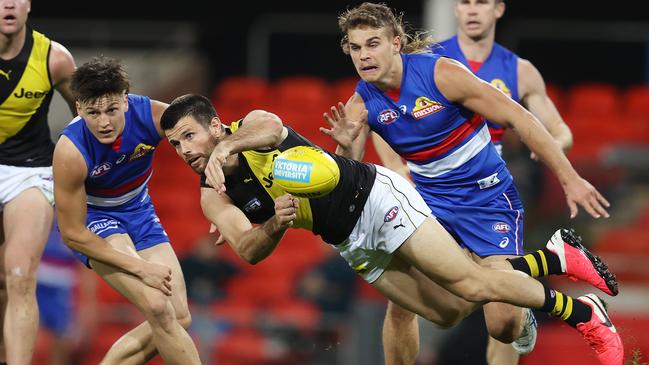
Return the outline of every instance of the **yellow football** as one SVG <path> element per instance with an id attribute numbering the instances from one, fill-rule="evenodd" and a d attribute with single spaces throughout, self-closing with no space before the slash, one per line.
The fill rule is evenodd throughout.
<path id="1" fill-rule="evenodd" d="M 281 153 L 275 158 L 273 166 L 273 179 L 275 183 L 289 193 L 295 196 L 305 198 L 316 198 L 321 197 L 329 193 L 336 187 L 340 177 L 339 167 L 333 158 L 328 154 L 319 148 L 308 146 L 297 146 L 286 150 Z"/>

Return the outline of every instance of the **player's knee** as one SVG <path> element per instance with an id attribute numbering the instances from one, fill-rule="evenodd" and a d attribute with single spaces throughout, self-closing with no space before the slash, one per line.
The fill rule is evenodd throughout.
<path id="1" fill-rule="evenodd" d="M 501 342 L 506 343 L 511 343 L 516 339 L 519 334 L 520 320 L 519 322 L 514 314 L 520 315 L 518 311 L 513 311 L 511 315 L 501 315 L 494 318 L 486 317 L 486 325 L 489 335 Z"/>
<path id="2" fill-rule="evenodd" d="M 191 326 L 192 320 L 191 314 L 187 308 L 183 309 L 185 310 L 180 310 L 176 311 L 176 318 L 178 322 L 183 328 L 187 329 Z"/>
<path id="3" fill-rule="evenodd" d="M 170 302 L 164 294 L 156 292 L 152 294 L 147 295 L 144 308 L 144 313 L 149 322 L 155 327 L 161 327 L 165 328 L 176 320 L 176 315 Z"/>
<path id="4" fill-rule="evenodd" d="M 36 272 L 25 265 L 7 265 L 3 275 L 4 284 L 9 295 L 20 295 L 22 294 L 27 295 L 35 293 L 36 283 Z"/>

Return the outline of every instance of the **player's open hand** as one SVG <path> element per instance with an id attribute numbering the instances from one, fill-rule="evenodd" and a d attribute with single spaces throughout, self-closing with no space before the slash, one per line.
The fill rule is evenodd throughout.
<path id="1" fill-rule="evenodd" d="M 572 218 L 576 217 L 578 210 L 578 205 L 581 205 L 592 217 L 597 218 L 604 217 L 608 218 L 609 214 L 606 209 L 610 207 L 610 203 L 587 181 L 580 177 L 570 181 L 564 185 L 564 190 L 566 194 L 566 198 L 570 211 L 570 217 Z"/>
<path id="2" fill-rule="evenodd" d="M 206 182 L 211 186 L 219 193 L 225 192 L 226 189 L 225 184 L 225 179 L 223 171 L 223 167 L 226 162 L 227 157 L 229 156 L 229 152 L 224 150 L 217 145 L 211 154 L 204 172 L 206 177 Z"/>
<path id="3" fill-rule="evenodd" d="M 275 199 L 275 217 L 279 226 L 280 230 L 284 230 L 292 226 L 294 221 L 297 216 L 297 210 L 299 207 L 299 199 L 289 194 L 285 194 Z"/>
<path id="4" fill-rule="evenodd" d="M 163 292 L 166 296 L 171 296 L 172 292 L 171 279 L 172 270 L 167 266 L 155 263 L 152 263 L 142 260 L 143 264 L 142 265 L 141 270 L 138 274 L 141 280 L 147 285 Z"/>
<path id="5" fill-rule="evenodd" d="M 328 129 L 320 126 L 320 131 L 333 139 L 343 148 L 349 148 L 354 140 L 358 137 L 363 127 L 367 125 L 367 117 L 368 113 L 365 109 L 357 120 L 353 120 L 346 114 L 345 107 L 340 101 L 336 106 L 331 107 L 330 113 L 325 112 L 323 116 L 326 121 L 332 128 Z"/>

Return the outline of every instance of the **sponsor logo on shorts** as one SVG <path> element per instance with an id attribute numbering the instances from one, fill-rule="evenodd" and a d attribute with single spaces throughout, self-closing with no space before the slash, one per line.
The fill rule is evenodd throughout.
<path id="1" fill-rule="evenodd" d="M 509 238 L 507 237 L 502 237 L 504 238 L 500 241 L 499 246 L 501 248 L 506 248 L 508 246 L 509 242 Z"/>
<path id="2" fill-rule="evenodd" d="M 407 106 L 405 105 L 400 105 L 399 108 L 402 114 L 406 114 L 407 112 Z"/>
<path id="3" fill-rule="evenodd" d="M 90 174 L 91 179 L 92 178 L 96 178 L 101 176 L 105 174 L 112 168 L 112 164 L 108 162 L 104 162 L 99 165 L 93 168 Z"/>
<path id="4" fill-rule="evenodd" d="M 379 123 L 387 125 L 392 123 L 398 119 L 400 114 L 396 111 L 392 109 L 386 109 L 382 111 L 378 115 L 377 119 Z"/>
<path id="5" fill-rule="evenodd" d="M 254 198 L 246 204 L 243 208 L 244 211 L 246 212 L 250 212 L 258 210 L 261 208 L 261 203 L 259 199 L 258 198 Z"/>
<path id="6" fill-rule="evenodd" d="M 306 183 L 310 183 L 310 176 L 313 163 L 297 161 L 291 161 L 279 159 L 274 162 L 273 175 L 274 179 Z"/>
<path id="7" fill-rule="evenodd" d="M 93 221 L 88 224 L 88 229 L 93 232 L 93 233 L 98 234 L 105 231 L 110 229 L 114 229 L 118 228 L 119 224 L 119 222 L 115 220 L 101 219 L 102 220 Z"/>
<path id="8" fill-rule="evenodd" d="M 417 98 L 415 102 L 415 106 L 413 107 L 412 114 L 415 119 L 420 119 L 444 109 L 444 106 L 438 102 L 432 100 L 426 97 L 422 96 Z"/>
<path id="9" fill-rule="evenodd" d="M 399 210 L 398 206 L 394 206 L 388 210 L 384 216 L 384 222 L 389 222 L 393 220 L 397 217 Z"/>
<path id="10" fill-rule="evenodd" d="M 499 223 L 494 223 L 492 227 L 493 230 L 500 233 L 505 233 L 510 231 L 510 225 L 504 222 L 497 222 Z"/>

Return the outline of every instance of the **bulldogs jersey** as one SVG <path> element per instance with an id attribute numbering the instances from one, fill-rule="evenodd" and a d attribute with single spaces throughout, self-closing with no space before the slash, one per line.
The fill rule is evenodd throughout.
<path id="1" fill-rule="evenodd" d="M 87 127 L 83 118 L 77 117 L 64 129 L 63 134 L 71 140 L 84 157 L 88 171 L 85 184 L 88 206 L 100 209 L 115 209 L 126 206 L 131 202 L 138 202 L 147 197 L 147 183 L 151 176 L 153 152 L 161 139 L 156 129 L 151 112 L 151 103 L 148 97 L 130 94 L 128 98 L 129 108 L 125 115 L 126 119 L 124 130 L 115 142 L 111 144 L 103 144 L 99 142 Z"/>
<path id="2" fill-rule="evenodd" d="M 473 71 L 477 77 L 488 82 L 509 96 L 515 101 L 520 102 L 520 97 L 518 91 L 518 81 L 517 74 L 518 56 L 512 52 L 496 43 L 494 43 L 491 53 L 483 63 L 475 70 L 467 59 L 460 48 L 456 35 L 434 46 L 432 50 L 435 53 L 452 58 L 460 62 Z M 488 121 L 493 143 L 500 144 L 505 130 L 502 126 Z"/>
<path id="3" fill-rule="evenodd" d="M 428 204 L 480 206 L 506 191 L 513 179 L 491 141 L 487 126 L 483 118 L 460 105 L 447 100 L 435 85 L 434 76 L 435 64 L 441 56 L 428 53 L 422 54 L 402 55 L 403 65 L 403 76 L 400 90 L 392 90 L 384 93 L 373 85 L 360 80 L 355 90 L 362 98 L 368 111 L 368 122 L 372 130 L 379 134 L 392 148 L 406 160 L 418 189 Z"/>

